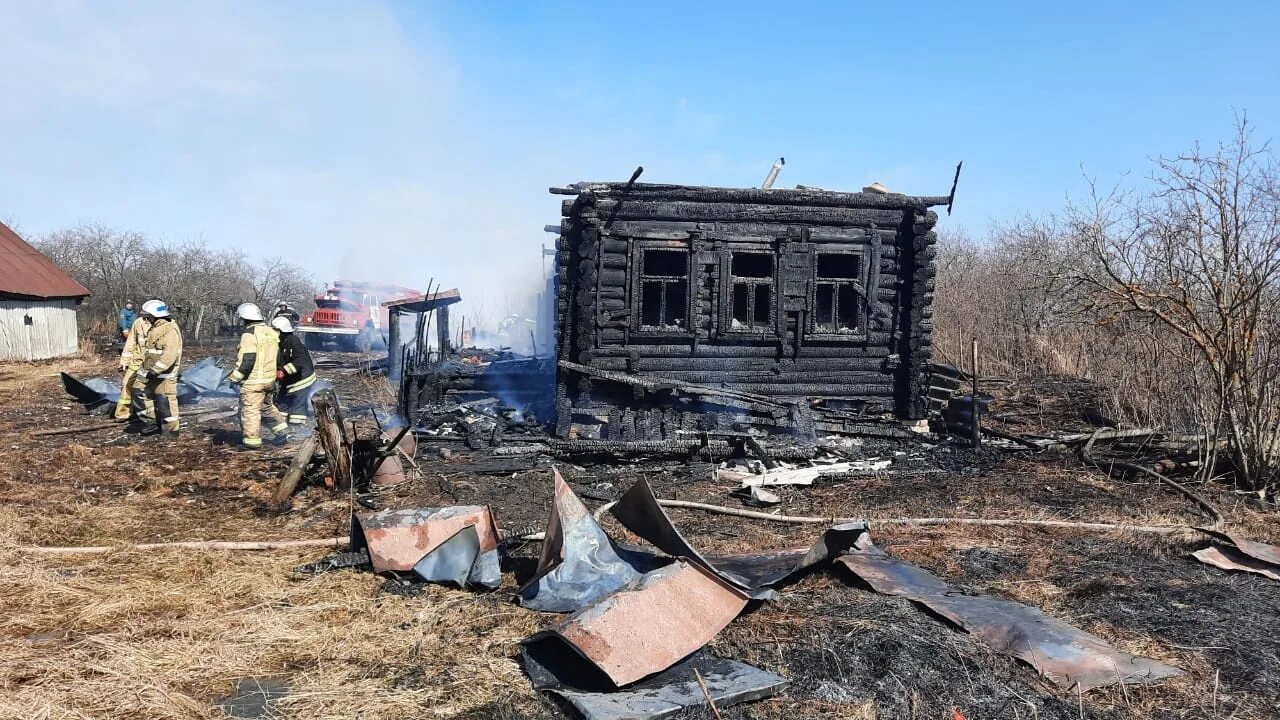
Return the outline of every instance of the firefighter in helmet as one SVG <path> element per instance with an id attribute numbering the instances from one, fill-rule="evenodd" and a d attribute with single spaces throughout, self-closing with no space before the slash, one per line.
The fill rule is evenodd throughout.
<path id="1" fill-rule="evenodd" d="M 180 429 L 177 384 L 183 349 L 183 338 L 179 327 L 173 319 L 166 302 L 152 299 L 142 305 L 142 316 L 151 323 L 142 343 L 142 361 L 134 376 L 131 402 L 134 407 L 150 408 L 154 411 L 156 426 L 139 428 L 143 435 L 158 434 L 176 437 Z M 139 412 L 138 418 L 146 417 Z"/>
<path id="2" fill-rule="evenodd" d="M 137 407 L 132 404 L 132 397 L 137 380 L 136 376 L 143 363 L 144 357 L 143 345 L 152 323 L 146 314 L 135 316 L 128 328 L 123 349 L 121 353 L 119 364 L 123 374 L 120 394 L 115 408 L 114 419 L 119 422 L 138 419 L 139 415 L 152 415 L 150 406 Z"/>
<path id="3" fill-rule="evenodd" d="M 283 317 L 289 320 L 291 324 L 296 325 L 300 320 L 300 314 L 295 310 L 285 301 L 279 301 L 272 319 Z"/>
<path id="4" fill-rule="evenodd" d="M 279 405 L 288 412 L 287 420 L 290 425 L 300 425 L 306 423 L 309 415 L 311 389 L 316 381 L 313 359 L 302 341 L 293 331 L 293 325 L 287 317 L 277 316 L 271 321 L 271 326 L 277 330 L 280 336 L 280 347 L 277 378 L 281 385 L 279 396 Z"/>
<path id="5" fill-rule="evenodd" d="M 230 376 L 230 382 L 240 385 L 240 418 L 242 433 L 242 446 L 248 450 L 262 447 L 260 429 L 264 413 L 272 422 L 270 430 L 279 439 L 287 439 L 288 424 L 285 416 L 274 404 L 272 397 L 276 386 L 279 337 L 274 329 L 268 326 L 259 307 L 253 303 L 243 303 L 237 307 L 237 315 L 244 323 L 237 356 L 237 364 Z"/>

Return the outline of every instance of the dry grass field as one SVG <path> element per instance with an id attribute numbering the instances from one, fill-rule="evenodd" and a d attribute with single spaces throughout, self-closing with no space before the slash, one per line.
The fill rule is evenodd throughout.
<path id="1" fill-rule="evenodd" d="M 71 363 L 0 366 L 0 719 L 222 718 L 218 705 L 244 677 L 288 686 L 261 716 L 299 719 L 556 718 L 562 711 L 533 692 L 514 659 L 519 640 L 556 619 L 514 605 L 515 574 L 508 572 L 499 591 L 481 594 L 435 586 L 404 589 L 360 570 L 299 577 L 291 569 L 326 554 L 320 549 L 241 553 L 130 549 L 134 543 L 188 540 L 281 540 L 342 536 L 348 532 L 348 500 L 313 486 L 301 491 L 288 514 L 269 514 L 262 504 L 288 463 L 286 452 L 236 453 L 232 418 L 191 423 L 180 440 L 121 441 L 117 429 L 42 438 L 32 431 L 98 424 L 62 393 L 55 373 L 108 374 L 109 363 L 81 359 Z M 1135 652 L 1183 668 L 1185 676 L 1156 686 L 1102 689 L 1080 696 L 1058 690 L 1015 661 L 997 654 L 903 600 L 874 595 L 834 570 L 812 573 L 729 626 L 710 650 L 783 674 L 790 685 L 779 697 L 722 711 L 725 718 L 975 718 L 1268 718 L 1280 715 L 1280 585 L 1266 579 L 1207 568 L 1188 556 L 1206 542 L 1192 533 L 1159 536 L 1033 528 L 876 526 L 872 537 L 887 550 L 968 590 L 1020 600 Z M 1172 525 L 1196 520 L 1185 501 L 1151 484 L 1114 480 L 1069 458 L 1006 458 L 958 453 L 943 457 L 944 473 L 780 489 L 786 514 L 881 518 L 949 515 L 994 518 L 1035 517 Z M 384 506 L 490 502 L 501 525 L 515 526 L 546 518 L 551 482 L 544 470 L 499 478 L 468 474 L 466 458 L 425 461 L 427 474 L 448 476 L 448 485 L 428 480 L 379 500 Z M 673 510 L 672 516 L 693 543 L 711 552 L 808 545 L 818 529 Z M 1210 491 L 1236 529 L 1255 540 L 1279 541 L 1274 517 L 1252 508 L 1246 498 L 1219 489 Z M 659 496 L 734 505 L 723 482 L 650 476 Z M 338 382 L 347 404 L 386 400 L 385 387 L 352 377 Z M 50 556 L 19 549 L 30 546 L 119 545 L 114 553 Z M 539 551 L 531 544 L 513 551 L 509 564 L 518 574 Z M 610 493 L 630 485 L 626 473 L 609 475 Z"/>

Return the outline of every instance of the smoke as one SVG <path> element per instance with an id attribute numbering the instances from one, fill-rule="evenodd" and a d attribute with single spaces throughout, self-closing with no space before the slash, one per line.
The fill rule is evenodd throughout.
<path id="1" fill-rule="evenodd" d="M 730 162 L 712 146 L 722 123 L 685 98 L 660 96 L 639 115 L 626 89 L 577 88 L 570 74 L 549 68 L 535 86 L 512 94 L 505 78 L 484 67 L 469 67 L 423 11 L 408 28 L 396 9 L 372 3 L 286 6 L 274 4 L 198 5 L 145 2 L 121 4 L 0 3 L 0 67 L 22 69 L 0 74 L 6 112 L 0 114 L 0 135 L 24 138 L 7 146 L 0 196 L 34 236 L 89 221 L 170 241 L 204 238 L 213 247 L 242 249 L 253 261 L 278 256 L 305 267 L 319 282 L 348 279 L 395 283 L 424 290 L 429 280 L 460 291 L 465 301 L 455 310 L 492 329 L 508 315 L 536 316 L 533 300 L 541 289 L 542 248 L 553 240 L 541 228 L 559 221 L 561 199 L 546 188 L 580 180 L 624 178 L 640 163 L 650 167 L 645 180 L 757 182 L 775 153 Z M 555 89 L 555 103 L 540 94 Z"/>
<path id="2" fill-rule="evenodd" d="M 0 67 L 24 69 L 0 74 L 0 97 L 6 97 L 0 132 L 31 139 L 6 154 L 6 166 L 26 187 L 0 180 L 0 192 L 36 235 L 88 219 L 166 239 L 205 238 L 213 246 L 243 249 L 252 259 L 280 256 L 305 267 L 321 282 L 342 278 L 396 283 L 424 290 L 430 279 L 496 314 L 530 310 L 523 287 L 535 284 L 546 223 L 558 219 L 558 202 L 545 189 L 574 176 L 564 166 L 528 152 L 510 152 L 525 139 L 489 136 L 484 129 L 495 107 L 480 107 L 461 87 L 462 72 L 433 28 L 414 25 L 412 38 L 392 9 L 374 4 L 326 6 L 325 12 L 260 4 L 191 6 L 147 2 L 117 6 L 0 4 L 0 21 L 8 37 L 0 46 Z M 90 117 L 82 132 L 66 129 Z M 57 194 L 40 190 L 57 184 Z"/>

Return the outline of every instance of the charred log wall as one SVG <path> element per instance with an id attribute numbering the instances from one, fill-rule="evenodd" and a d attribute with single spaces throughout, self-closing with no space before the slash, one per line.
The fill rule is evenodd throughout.
<path id="1" fill-rule="evenodd" d="M 552 191 L 578 194 L 565 202 L 557 249 L 558 295 L 558 359 L 597 370 L 750 394 L 800 408 L 827 402 L 867 414 L 890 413 L 900 419 L 919 419 L 928 411 L 924 369 L 931 353 L 934 227 L 938 216 L 927 208 L 946 199 L 804 190 L 743 190 L 651 185 L 601 184 Z M 593 416 L 619 438 L 665 438 L 677 428 L 723 425 L 725 415 L 752 424 L 795 428 L 796 420 L 727 406 L 723 416 L 703 397 L 694 406 L 649 390 L 561 367 L 557 385 L 558 432 L 567 434 L 576 417 Z M 712 415 L 712 419 L 686 419 L 681 413 Z"/>

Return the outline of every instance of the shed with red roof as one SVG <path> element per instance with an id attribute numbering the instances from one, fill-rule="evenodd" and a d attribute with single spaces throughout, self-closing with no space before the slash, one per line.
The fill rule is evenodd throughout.
<path id="1" fill-rule="evenodd" d="M 0 360 L 37 360 L 72 355 L 79 351 L 79 337 L 77 325 L 77 308 L 89 291 L 5 224 L 0 223 Z"/>

